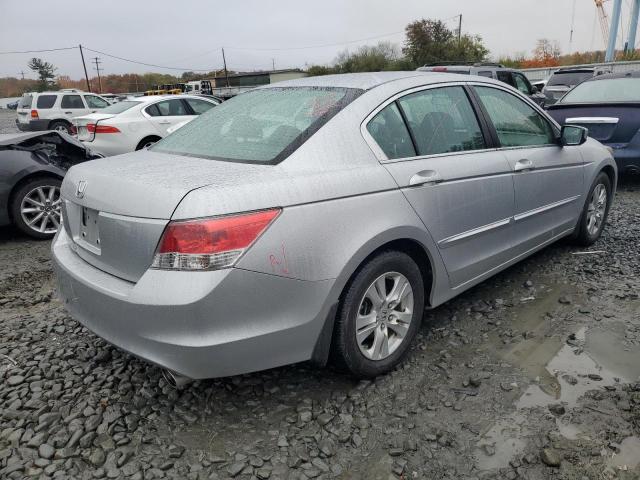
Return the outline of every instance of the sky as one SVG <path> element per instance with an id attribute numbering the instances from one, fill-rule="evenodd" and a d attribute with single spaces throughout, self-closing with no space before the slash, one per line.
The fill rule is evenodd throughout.
<path id="1" fill-rule="evenodd" d="M 403 30 L 409 22 L 422 18 L 441 19 L 451 28 L 458 28 L 456 15 L 462 14 L 462 32 L 482 36 L 493 58 L 522 52 L 530 54 L 538 38 L 548 38 L 558 42 L 563 53 L 579 50 L 604 49 L 593 0 L 239 0 L 153 0 L 115 0 L 94 2 L 70 0 L 51 2 L 46 1 L 0 0 L 0 52 L 61 48 L 82 45 L 99 53 L 85 50 L 85 58 L 90 77 L 96 75 L 91 62 L 92 57 L 100 57 L 103 74 L 152 71 L 178 74 L 185 70 L 212 70 L 222 67 L 221 48 L 224 46 L 228 68 L 234 70 L 301 68 L 314 64 L 330 64 L 338 53 L 383 41 L 390 41 L 401 45 L 404 38 Z M 37 56 L 54 64 L 58 74 L 81 79 L 83 71 L 78 49 L 28 54 L 0 54 L 0 77 L 19 76 L 22 70 L 27 78 L 37 77 L 26 66 L 30 57 Z M 128 63 L 105 54 L 178 69 L 174 70 Z M 623 4 L 622 33 L 626 35 L 629 17 L 627 0 Z M 573 41 L 569 43 L 574 3 L 575 9 Z M 610 11 L 611 1 L 605 7 Z"/>

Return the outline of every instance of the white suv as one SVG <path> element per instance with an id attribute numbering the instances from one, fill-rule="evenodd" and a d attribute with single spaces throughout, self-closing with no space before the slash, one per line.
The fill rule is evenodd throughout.
<path id="1" fill-rule="evenodd" d="M 16 124 L 20 131 L 31 131 L 54 130 L 72 134 L 73 125 L 72 118 L 96 112 L 103 108 L 109 106 L 109 102 L 97 94 L 89 93 L 74 89 L 64 89 L 59 91 L 45 92 L 30 92 L 23 94 L 18 103 Z"/>

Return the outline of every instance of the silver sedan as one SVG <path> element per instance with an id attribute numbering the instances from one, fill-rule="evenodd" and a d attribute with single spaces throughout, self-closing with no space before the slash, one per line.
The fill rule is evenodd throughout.
<path id="1" fill-rule="evenodd" d="M 538 107 L 506 84 L 483 78 L 424 72 L 383 72 L 304 78 L 252 90 L 221 104 L 147 150 L 73 166 L 62 184 L 64 226 L 52 244 L 61 295 L 73 317 L 110 343 L 165 368 L 172 382 L 238 374 L 309 360 L 324 365 L 330 358 L 357 376 L 371 377 L 389 372 L 407 355 L 425 312 L 564 236 L 584 246 L 595 242 L 603 230 L 617 181 L 617 169 L 609 151 L 577 126 L 560 127 Z"/>

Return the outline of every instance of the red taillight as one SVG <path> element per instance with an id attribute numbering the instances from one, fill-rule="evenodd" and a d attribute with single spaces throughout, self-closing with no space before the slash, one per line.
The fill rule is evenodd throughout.
<path id="1" fill-rule="evenodd" d="M 187 270 L 209 270 L 229 267 L 233 265 L 241 255 L 266 229 L 269 225 L 280 213 L 281 209 L 273 209 L 245 214 L 197 220 L 170 222 L 164 232 L 159 244 L 151 268 Z"/>
<path id="2" fill-rule="evenodd" d="M 432 70 L 432 71 L 437 72 L 445 72 L 449 70 L 445 67 L 434 67 Z"/>
<path id="3" fill-rule="evenodd" d="M 90 133 L 119 133 L 120 131 L 119 129 L 113 126 L 105 125 L 100 125 L 90 123 L 86 125 L 87 131 Z"/>
<path id="4" fill-rule="evenodd" d="M 31 118 L 38 119 L 39 117 L 37 110 L 33 109 L 30 113 Z"/>

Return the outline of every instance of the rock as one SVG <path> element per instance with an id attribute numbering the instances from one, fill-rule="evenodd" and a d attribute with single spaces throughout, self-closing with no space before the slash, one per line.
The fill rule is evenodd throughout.
<path id="1" fill-rule="evenodd" d="M 171 458 L 180 458 L 183 454 L 185 450 L 185 448 L 186 447 L 177 445 L 173 444 L 175 445 L 170 445 L 168 449 L 168 456 Z"/>
<path id="2" fill-rule="evenodd" d="M 102 466 L 105 463 L 106 457 L 105 451 L 100 448 L 94 448 L 91 453 L 88 459 L 91 464 L 96 467 Z"/>
<path id="3" fill-rule="evenodd" d="M 588 374 L 587 376 L 590 380 L 597 381 L 602 381 L 603 377 L 597 374 Z"/>
<path id="4" fill-rule="evenodd" d="M 482 381 L 479 377 L 473 376 L 471 377 L 469 377 L 468 381 L 470 386 L 471 386 L 478 389 L 482 382 Z"/>
<path id="5" fill-rule="evenodd" d="M 565 414 L 566 412 L 564 405 L 560 404 L 552 404 L 547 406 L 550 412 L 557 416 L 561 416 Z"/>
<path id="6" fill-rule="evenodd" d="M 45 443 L 41 445 L 40 445 L 38 449 L 38 453 L 41 457 L 45 459 L 52 459 L 55 453 L 55 449 L 52 446 Z"/>
<path id="7" fill-rule="evenodd" d="M 561 296 L 558 300 L 559 303 L 566 305 L 571 304 L 572 302 L 571 298 L 567 296 Z"/>
<path id="8" fill-rule="evenodd" d="M 554 450 L 546 448 L 541 451 L 540 459 L 541 457 L 542 462 L 551 467 L 559 467 L 561 463 L 561 458 L 559 454 Z"/>
<path id="9" fill-rule="evenodd" d="M 14 375 L 9 377 L 6 381 L 9 386 L 16 386 L 20 384 L 24 381 L 25 377 L 20 375 Z"/>
<path id="10" fill-rule="evenodd" d="M 235 462 L 227 467 L 227 471 L 231 477 L 236 477 L 244 468 L 246 464 L 245 462 Z"/>
<path id="11" fill-rule="evenodd" d="M 280 435 L 278 438 L 277 442 L 277 446 L 280 447 L 288 447 L 289 445 L 289 443 L 285 435 Z"/>
<path id="12" fill-rule="evenodd" d="M 326 425 L 333 419 L 333 415 L 332 415 L 328 413 L 322 413 L 317 417 L 317 421 L 321 426 L 325 426 Z"/>

